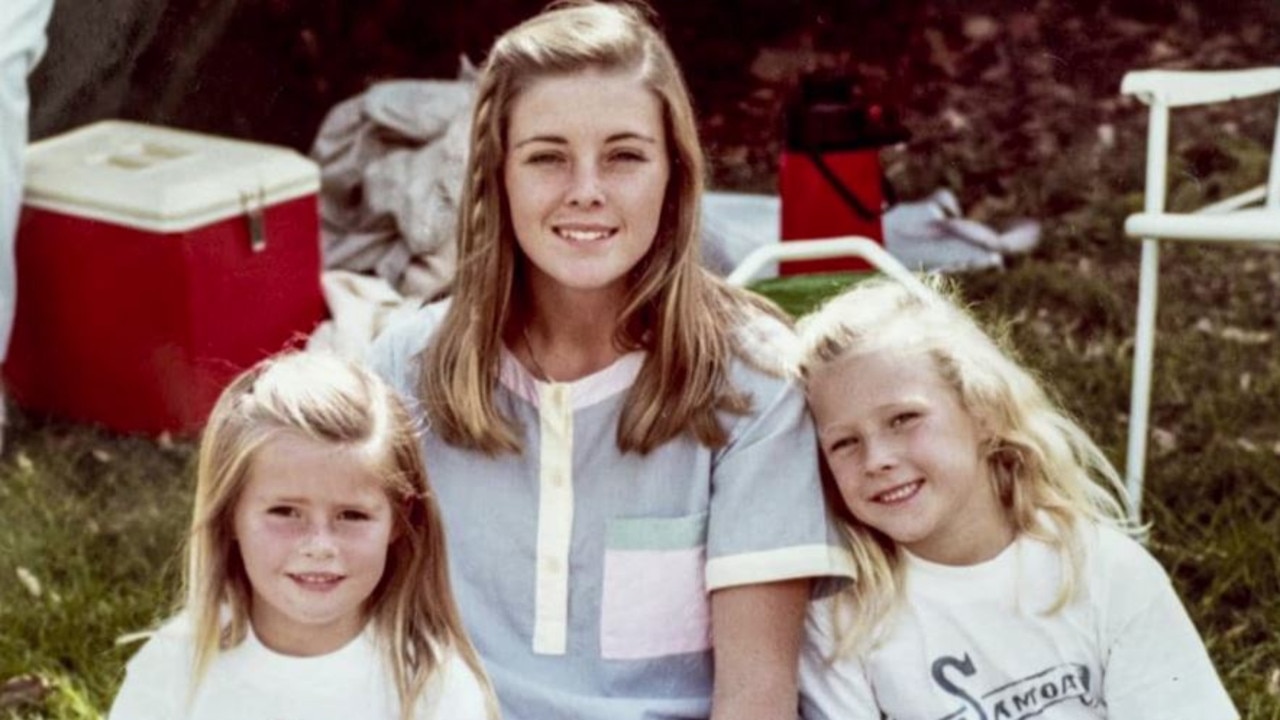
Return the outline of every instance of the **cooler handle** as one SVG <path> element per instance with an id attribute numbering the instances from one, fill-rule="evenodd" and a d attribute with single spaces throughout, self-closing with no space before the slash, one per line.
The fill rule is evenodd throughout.
<path id="1" fill-rule="evenodd" d="M 251 249 L 255 253 L 264 251 L 267 246 L 267 239 L 264 218 L 265 204 L 265 191 L 259 186 L 256 195 L 249 192 L 241 191 L 241 201 L 244 208 Z"/>
<path id="2" fill-rule="evenodd" d="M 823 177 L 836 192 L 848 207 L 867 222 L 878 222 L 882 213 L 868 208 L 845 183 L 841 180 L 824 160 L 821 153 L 810 151 L 807 155 Z M 893 192 L 886 178 L 881 176 L 882 189 L 887 199 L 892 198 Z"/>

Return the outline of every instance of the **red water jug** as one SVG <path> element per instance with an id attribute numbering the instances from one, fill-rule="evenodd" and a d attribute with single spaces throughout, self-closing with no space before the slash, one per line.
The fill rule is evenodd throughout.
<path id="1" fill-rule="evenodd" d="M 863 236 L 883 244 L 881 218 L 889 196 L 879 161 L 879 148 L 905 140 L 907 136 L 895 113 L 880 105 L 857 98 L 854 84 L 847 78 L 806 77 L 802 82 L 797 97 L 787 106 L 785 144 L 779 166 L 779 189 L 781 201 L 781 239 L 785 242 L 854 235 Z M 781 262 L 780 275 L 867 270 L 867 263 L 855 258 Z"/>

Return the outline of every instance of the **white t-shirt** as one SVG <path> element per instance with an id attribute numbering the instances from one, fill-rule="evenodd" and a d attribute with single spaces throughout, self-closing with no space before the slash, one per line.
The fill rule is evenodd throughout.
<path id="1" fill-rule="evenodd" d="M 811 605 L 800 669 L 803 716 L 808 720 L 848 720 L 890 718 L 894 720 L 1078 720 L 1233 720 L 1238 718 L 1197 633 L 1161 566 L 1137 543 L 1115 530 L 1087 525 L 1082 530 L 1086 559 L 1080 595 L 1070 604 L 1050 616 L 1043 613 L 1055 600 L 1063 566 L 1054 548 L 1024 535 L 989 562 L 963 567 L 937 565 L 905 553 L 905 595 L 886 627 L 883 642 L 869 651 L 830 660 L 834 652 L 833 607 L 847 608 L 847 603 L 833 606 L 830 598 Z"/>
<path id="2" fill-rule="evenodd" d="M 400 704 L 391 677 L 370 628 L 340 649 L 325 655 L 310 657 L 285 656 L 268 649 L 250 631 L 243 643 L 215 656 L 189 708 L 186 704 L 193 654 L 193 634 L 187 616 L 179 615 L 157 631 L 129 662 L 126 677 L 109 713 L 109 720 L 351 720 L 398 720 Z M 484 694 L 475 676 L 460 658 L 451 654 L 425 690 L 417 718 L 447 720 L 486 720 Z"/>

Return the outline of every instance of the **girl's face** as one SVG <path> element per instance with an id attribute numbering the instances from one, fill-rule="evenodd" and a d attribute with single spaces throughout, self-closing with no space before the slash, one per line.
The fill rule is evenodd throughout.
<path id="1" fill-rule="evenodd" d="M 337 650 L 360 633 L 365 623 L 365 604 L 383 576 L 389 546 L 394 538 L 392 507 L 382 484 L 356 452 L 287 432 L 270 440 L 254 454 L 249 466 L 247 482 L 234 509 L 234 534 L 252 589 L 251 618 L 255 632 L 264 644 L 280 652 L 293 655 L 318 655 Z"/>
<path id="2" fill-rule="evenodd" d="M 634 73 L 586 71 L 537 79 L 513 101 L 507 135 L 504 179 L 512 225 L 519 245 L 527 259 L 532 291 L 564 290 L 625 294 L 627 273 L 650 251 L 658 228 L 670 170 L 660 101 Z"/>
<path id="3" fill-rule="evenodd" d="M 956 565 L 973 564 L 996 556 L 1012 539 L 1011 525 L 994 489 L 981 448 L 983 432 L 963 406 L 957 392 L 938 373 L 934 361 L 923 353 L 876 352 L 845 357 L 815 370 L 808 385 L 809 402 L 816 421 L 821 446 L 845 504 L 858 520 L 880 531 L 919 557 L 936 562 Z"/>

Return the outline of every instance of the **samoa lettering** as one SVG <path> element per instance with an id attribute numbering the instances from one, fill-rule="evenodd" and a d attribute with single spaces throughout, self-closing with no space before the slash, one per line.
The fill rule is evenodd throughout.
<path id="1" fill-rule="evenodd" d="M 1039 715 L 1052 706 L 1073 700 L 1091 708 L 1099 702 L 1094 692 L 1092 675 L 1088 667 L 1078 663 L 1068 663 L 1057 665 L 985 692 L 975 691 L 969 679 L 977 674 L 977 666 L 968 654 L 961 658 L 946 656 L 936 659 L 930 668 L 933 680 L 942 690 L 961 700 L 964 706 L 938 720 L 1026 720 Z"/>

